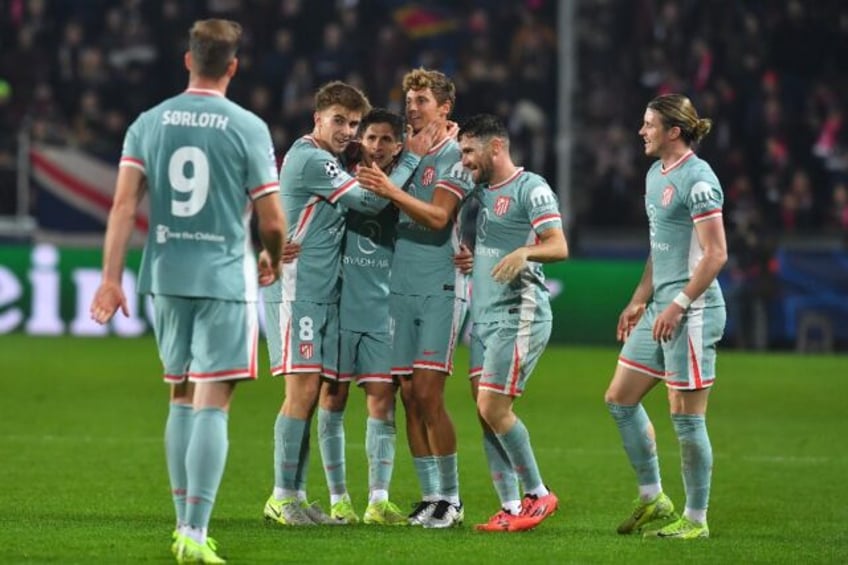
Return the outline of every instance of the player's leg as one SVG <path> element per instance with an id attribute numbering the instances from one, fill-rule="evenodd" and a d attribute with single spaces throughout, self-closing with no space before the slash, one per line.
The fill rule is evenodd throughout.
<path id="1" fill-rule="evenodd" d="M 418 315 L 420 322 L 416 357 L 413 363 L 413 393 L 427 429 L 428 442 L 437 464 L 439 475 L 439 501 L 434 509 L 431 518 L 424 524 L 428 527 L 441 528 L 460 524 L 465 517 L 459 494 L 458 469 L 455 428 L 446 408 L 444 393 L 446 381 L 453 368 L 453 356 L 466 310 L 465 301 L 449 296 L 430 296 L 419 299 Z"/>
<path id="2" fill-rule="evenodd" d="M 394 467 L 396 440 L 395 411 L 395 395 L 397 386 L 391 374 L 391 336 L 387 333 L 363 333 L 358 343 L 356 368 L 358 384 L 364 389 L 366 396 L 367 419 L 366 428 L 366 449 L 369 472 L 369 499 L 363 521 L 368 524 L 393 525 L 408 525 L 407 516 L 389 499 L 389 490 Z"/>
<path id="3" fill-rule="evenodd" d="M 637 477 L 638 495 L 631 513 L 617 528 L 618 533 L 627 534 L 640 531 L 650 523 L 658 524 L 675 516 L 673 504 L 662 489 L 654 428 L 641 402 L 642 398 L 666 376 L 665 363 L 661 347 L 652 337 L 652 328 L 656 314 L 652 304 L 636 325 L 622 348 L 614 374 L 605 394 L 606 405 L 620 432 L 624 449 Z"/>
<path id="4" fill-rule="evenodd" d="M 392 374 L 398 378 L 400 383 L 401 397 L 405 412 L 407 440 L 414 467 L 421 491 L 421 499 L 414 507 L 408 517 L 410 525 L 420 525 L 430 516 L 439 498 L 439 478 L 437 466 L 427 438 L 427 429 L 413 391 L 412 373 L 420 321 L 417 318 L 417 297 L 400 295 L 392 293 L 390 297 L 390 312 L 393 330 L 392 343 Z"/>
<path id="5" fill-rule="evenodd" d="M 319 329 L 324 321 L 324 310 L 314 303 L 286 302 L 276 303 L 266 302 L 267 338 L 272 375 L 285 375 L 285 396 L 274 425 L 274 489 L 264 508 L 264 518 L 283 525 L 313 525 L 313 521 L 304 510 L 306 478 L 309 454 L 311 418 L 319 396 L 321 363 L 320 358 L 320 344 L 316 346 L 316 316 Z"/>
<path id="6" fill-rule="evenodd" d="M 201 299 L 192 299 L 196 304 L 191 350 L 192 360 L 188 378 L 195 383 L 194 402 L 195 416 L 186 456 L 186 470 L 188 479 L 186 505 L 186 526 L 182 532 L 184 539 L 178 541 L 177 557 L 189 561 L 197 557 L 204 561 L 217 559 L 214 548 L 207 543 L 207 533 L 212 510 L 223 475 L 228 451 L 228 414 L 231 398 L 238 380 L 251 380 L 257 377 L 258 320 L 255 304 Z"/>
<path id="7" fill-rule="evenodd" d="M 346 464 L 344 414 L 352 375 L 339 371 L 340 334 L 337 304 L 327 305 L 326 321 L 322 333 L 322 372 L 323 380 L 320 393 L 318 413 L 318 430 L 319 446 L 330 496 L 330 516 L 337 524 L 354 524 L 359 522 L 359 517 L 355 512 L 346 485 Z"/>
<path id="8" fill-rule="evenodd" d="M 522 321 L 515 323 L 488 324 L 478 330 L 485 345 L 483 368 L 478 387 L 477 403 L 478 413 L 497 438 L 521 482 L 525 495 L 523 500 L 520 518 L 509 524 L 509 531 L 518 531 L 533 528 L 557 510 L 559 500 L 547 487 L 543 481 L 526 426 L 513 410 L 514 399 L 522 395 L 528 380 L 549 339 L 551 328 L 551 321 L 530 322 Z"/>
<path id="9" fill-rule="evenodd" d="M 664 348 L 670 374 L 667 383 L 671 417 L 680 447 L 682 472 L 686 497 L 685 509 L 680 520 L 658 530 L 645 533 L 652 536 L 684 539 L 690 539 L 709 536 L 707 517 L 713 462 L 712 449 L 705 418 L 710 388 L 715 380 L 716 345 L 723 332 L 725 319 L 723 309 L 693 309 L 688 312 L 675 336 Z"/>
<path id="10" fill-rule="evenodd" d="M 521 510 L 521 497 L 518 478 L 507 455 L 495 433 L 478 413 L 478 417 L 483 433 L 483 447 L 487 462 L 489 473 L 500 502 L 500 509 L 486 523 L 476 525 L 477 529 L 483 531 L 503 531 L 508 529 L 512 516 L 517 516 Z M 469 377 L 473 402 L 477 405 L 480 378 L 483 372 L 483 365 L 485 350 L 485 346 L 479 334 L 481 327 L 476 323 L 472 328 L 470 335 L 470 362 Z"/>

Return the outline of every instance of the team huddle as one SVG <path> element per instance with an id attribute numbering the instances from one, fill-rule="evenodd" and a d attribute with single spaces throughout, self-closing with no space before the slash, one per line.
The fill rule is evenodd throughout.
<path id="1" fill-rule="evenodd" d="M 451 80 L 438 70 L 414 69 L 404 76 L 405 117 L 372 106 L 359 88 L 337 81 L 322 86 L 315 95 L 314 129 L 291 144 L 278 171 L 268 125 L 224 96 L 238 65 L 239 25 L 225 20 L 203 20 L 193 25 L 186 61 L 189 89 L 140 115 L 127 131 L 104 248 L 104 280 L 92 304 L 92 316 L 103 324 L 127 304 L 120 283 L 132 219 L 139 200 L 148 193 L 153 223 L 142 261 L 139 291 L 154 296 L 156 340 L 171 393 L 166 432 L 166 456 L 177 523 L 171 548 L 178 562 L 224 563 L 206 532 L 226 459 L 228 409 L 236 382 L 257 378 L 258 286 L 264 302 L 271 373 L 285 380 L 285 394 L 274 428 L 274 486 L 263 510 L 264 518 L 282 526 L 368 524 L 442 529 L 462 524 L 465 515 L 458 478 L 456 433 L 444 402 L 445 381 L 454 370 L 453 355 L 467 315 L 471 324 L 471 389 L 483 431 L 483 447 L 500 507 L 477 531 L 516 532 L 534 528 L 558 510 L 558 499 L 542 479 L 526 427 L 513 409 L 550 337 L 553 319 L 541 264 L 567 258 L 568 250 L 556 195 L 544 178 L 513 164 L 507 128 L 497 117 L 480 114 L 458 126 L 449 120 L 457 93 Z M 620 338 L 627 340 L 606 398 L 640 482 L 640 501 L 621 534 L 671 521 L 655 532 L 658 537 L 705 537 L 709 473 L 702 465 L 694 508 L 687 485 L 687 512 L 679 519 L 638 447 L 653 436 L 647 416 L 638 421 L 641 397 L 661 379 L 680 390 L 706 392 L 714 374 L 714 348 L 723 328 L 723 303 L 715 280 L 690 273 L 693 285 L 671 298 L 666 287 L 642 317 L 654 287 L 650 259 L 643 280 L 619 323 Z M 358 514 L 346 486 L 344 412 L 352 382 L 365 391 L 369 497 L 363 515 Z M 408 514 L 389 498 L 396 448 L 395 414 L 398 391 L 405 412 L 406 435 L 420 489 L 420 499 Z M 328 512 L 307 497 L 312 421 L 317 408 L 317 439 L 330 498 Z M 721 215 L 721 192 L 717 180 L 699 178 L 685 184 L 699 195 L 691 215 L 700 226 Z M 700 404 L 682 402 L 681 416 L 700 442 L 707 393 Z M 255 212 L 261 249 L 257 259 L 252 248 L 249 223 Z M 186 230 L 207 235 L 198 241 L 169 237 Z M 463 241 L 462 221 L 473 222 L 474 241 Z M 701 317 L 684 315 L 694 297 Z M 646 153 L 666 158 L 662 142 L 651 152 Z M 653 310 L 670 302 L 673 312 Z"/>

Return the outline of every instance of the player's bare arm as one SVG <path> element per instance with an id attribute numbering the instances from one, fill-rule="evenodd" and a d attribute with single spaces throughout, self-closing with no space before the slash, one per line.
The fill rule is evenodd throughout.
<path id="1" fill-rule="evenodd" d="M 653 279 L 651 258 L 649 255 L 641 278 L 628 305 L 624 308 L 618 320 L 617 331 L 616 336 L 618 341 L 623 342 L 629 337 L 630 333 L 646 310 L 647 303 L 651 298 L 653 291 Z"/>
<path id="2" fill-rule="evenodd" d="M 566 259 L 568 255 L 568 247 L 564 233 L 561 228 L 551 228 L 539 234 L 539 242 L 534 245 L 520 247 L 511 252 L 498 262 L 491 272 L 492 277 L 499 283 L 505 283 L 514 279 L 527 265 L 528 261 L 547 263 Z"/>
<path id="3" fill-rule="evenodd" d="M 92 319 L 101 324 L 108 323 L 119 307 L 125 316 L 129 315 L 126 299 L 121 284 L 128 244 L 135 222 L 138 206 L 146 191 L 145 175 L 139 170 L 132 167 L 119 167 L 115 195 L 108 219 L 104 244 L 103 275 L 102 281 L 94 297 L 90 310 Z"/>
<path id="4" fill-rule="evenodd" d="M 695 224 L 695 231 L 704 254 L 696 266 L 689 281 L 682 291 L 689 302 L 698 298 L 716 278 L 727 260 L 727 250 L 725 232 L 721 216 Z M 681 320 L 687 308 L 674 301 L 658 316 L 653 328 L 653 339 L 665 341 L 670 339 Z"/>
<path id="5" fill-rule="evenodd" d="M 273 193 L 255 200 L 254 205 L 258 219 L 258 230 L 263 249 L 258 262 L 259 278 L 259 285 L 266 286 L 271 284 L 279 278 L 282 267 L 282 254 L 287 226 L 285 216 L 277 194 Z"/>

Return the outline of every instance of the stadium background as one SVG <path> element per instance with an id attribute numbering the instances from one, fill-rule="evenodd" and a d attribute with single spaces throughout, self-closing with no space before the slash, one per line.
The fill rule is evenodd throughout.
<path id="1" fill-rule="evenodd" d="M 662 92 L 685 91 L 715 127 L 699 151 L 716 169 L 726 193 L 725 219 L 731 258 L 721 278 L 730 309 L 726 346 L 753 348 L 845 349 L 848 338 L 848 130 L 844 123 L 848 78 L 841 56 L 848 50 L 848 7 L 838 1 L 805 2 L 648 0 L 626 1 L 479 0 L 410 2 L 403 0 L 305 0 L 86 1 L 6 0 L 0 20 L 0 243 L 59 245 L 55 266 L 65 265 L 66 249 L 99 246 L 124 130 L 139 112 L 185 87 L 182 63 L 186 30 L 196 17 L 223 16 L 240 20 L 246 30 L 239 75 L 229 94 L 269 122 L 280 158 L 294 138 L 311 129 L 312 94 L 321 83 L 339 78 L 363 87 L 374 104 L 402 111 L 401 77 L 407 69 L 420 65 L 442 69 L 456 80 L 458 91 L 455 120 L 483 111 L 499 114 L 509 126 L 516 161 L 548 178 L 559 193 L 575 263 L 551 269 L 562 290 L 574 268 L 598 280 L 581 261 L 629 261 L 632 273 L 645 258 L 646 242 L 642 182 L 647 165 L 636 134 L 646 100 Z M 18 330 L 33 316 L 29 272 L 40 267 L 34 259 L 13 269 L 12 247 L 0 247 L 7 288 L 0 308 L 19 310 Z M 593 318 L 584 307 L 577 325 L 590 324 L 594 331 L 556 336 L 600 343 L 611 340 L 609 313 Z M 632 278 L 624 275 L 602 304 L 627 298 Z M 560 312 L 578 314 L 585 297 L 562 293 Z M 73 286 L 63 284 L 60 308 L 79 301 Z M 142 217 L 137 242 L 146 228 Z"/>
<path id="2" fill-rule="evenodd" d="M 848 256 L 848 131 L 843 120 L 848 94 L 848 8 L 843 1 L 695 0 L 362 0 L 0 0 L 0 335 L 0 562 L 103 562 L 170 561 L 167 546 L 172 517 L 161 447 L 166 401 L 143 303 L 105 330 L 91 324 L 86 311 L 99 276 L 101 240 L 124 128 L 140 110 L 184 88 L 186 79 L 181 63 L 185 32 L 194 18 L 216 15 L 236 18 L 248 32 L 231 95 L 271 123 L 279 156 L 309 127 L 312 93 L 325 79 L 340 78 L 362 85 L 374 103 L 401 110 L 400 76 L 414 65 L 439 67 L 453 76 L 459 89 L 456 119 L 484 110 L 502 115 L 512 132 L 516 160 L 547 177 L 562 199 L 573 258 L 548 270 L 555 299 L 557 344 L 548 347 L 517 410 L 529 426 L 544 475 L 563 500 L 562 512 L 529 536 L 486 537 L 467 527 L 440 534 L 370 529 L 283 531 L 259 527 L 259 512 L 271 482 L 270 437 L 281 394 L 280 381 L 266 377 L 239 389 L 231 417 L 229 461 L 212 526 L 230 562 L 385 562 L 620 563 L 847 563 L 848 557 L 844 398 L 848 397 Z M 716 126 L 701 148 L 725 186 L 730 262 L 722 275 L 730 315 L 709 416 L 716 463 L 708 543 L 670 549 L 613 533 L 633 494 L 633 477 L 601 398 L 618 352 L 613 342 L 614 321 L 640 275 L 648 240 L 641 201 L 646 161 L 636 134 L 647 99 L 673 89 L 687 93 Z M 462 491 L 469 523 L 484 520 L 496 504 L 480 446 L 480 431 L 463 376 L 468 349 L 461 348 L 445 395 L 457 428 Z M 676 444 L 661 390 L 645 400 L 656 426 L 665 487 L 676 503 L 682 499 Z M 360 511 L 366 496 L 362 399 L 348 403 L 347 422 L 350 493 Z M 391 498 L 405 505 L 419 494 L 401 432 Z M 327 504 L 318 451 L 314 448 L 309 493 Z M 139 254 L 134 249 L 125 281 L 130 285 Z M 144 219 L 137 225 L 136 244 L 146 228 Z M 776 349 L 821 351 L 812 356 Z"/>

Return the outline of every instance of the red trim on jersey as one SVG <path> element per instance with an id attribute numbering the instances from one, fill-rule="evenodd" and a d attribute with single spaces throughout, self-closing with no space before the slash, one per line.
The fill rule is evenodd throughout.
<path id="1" fill-rule="evenodd" d="M 304 139 L 313 145 L 318 148 L 320 148 L 320 146 L 318 142 L 310 135 L 305 135 L 301 138 Z"/>
<path id="2" fill-rule="evenodd" d="M 690 150 L 689 150 L 679 159 L 669 167 L 666 170 L 661 164 L 661 173 L 663 176 L 681 165 L 691 157 L 695 154 Z"/>
<path id="3" fill-rule="evenodd" d="M 436 183 L 435 188 L 441 188 L 449 191 L 455 196 L 461 200 L 463 199 L 464 195 L 463 191 L 459 187 L 448 182 L 443 180 L 440 180 Z"/>
<path id="4" fill-rule="evenodd" d="M 407 375 L 413 373 L 413 367 L 392 367 L 391 370 L 392 375 Z"/>
<path id="5" fill-rule="evenodd" d="M 288 365 L 289 361 L 290 336 L 291 330 L 291 320 L 290 317 L 286 324 L 285 335 L 284 335 L 282 344 L 283 348 L 282 353 L 282 360 L 281 367 L 284 371 Z"/>
<path id="6" fill-rule="evenodd" d="M 502 187 L 516 179 L 524 170 L 524 167 L 519 167 L 512 175 L 505 180 L 493 185 L 487 186 L 488 190 L 496 190 Z"/>
<path id="7" fill-rule="evenodd" d="M 474 377 L 481 376 L 483 371 L 483 367 L 481 366 L 479 367 L 474 367 L 469 369 L 469 377 L 472 378 Z"/>
<path id="8" fill-rule="evenodd" d="M 693 222 L 698 222 L 706 220 L 715 217 L 722 217 L 722 209 L 715 209 L 702 213 L 698 214 L 692 217 Z"/>
<path id="9" fill-rule="evenodd" d="M 279 191 L 279 181 L 274 181 L 262 185 L 249 191 L 250 197 L 257 197 L 261 193 Z M 268 190 L 272 188 L 275 190 Z"/>
<path id="10" fill-rule="evenodd" d="M 328 201 L 334 204 L 340 199 L 343 194 L 352 189 L 357 183 L 357 178 L 351 178 L 342 185 L 328 197 Z"/>
<path id="11" fill-rule="evenodd" d="M 163 377 L 165 381 L 172 382 L 181 382 L 185 379 L 186 375 L 185 374 L 179 375 L 165 374 Z"/>
<path id="12" fill-rule="evenodd" d="M 696 388 L 690 387 L 688 383 L 683 383 L 671 381 L 666 381 L 667 387 L 678 389 L 693 390 L 698 390 L 711 387 L 714 383 L 715 378 L 711 378 L 707 379 L 702 379 L 700 387 Z"/>
<path id="13" fill-rule="evenodd" d="M 224 97 L 224 94 L 219 91 L 210 89 L 189 88 L 184 91 L 187 94 L 197 95 L 204 96 L 211 96 Z"/>
<path id="14" fill-rule="evenodd" d="M 315 205 L 316 205 L 318 201 L 317 199 L 307 204 L 302 213 L 301 217 L 294 235 L 293 239 L 299 238 L 302 234 L 308 221 L 314 210 Z"/>
<path id="15" fill-rule="evenodd" d="M 33 151 L 30 154 L 33 165 L 57 182 L 61 184 L 71 192 L 93 204 L 107 211 L 111 209 L 112 201 L 111 197 L 101 193 L 92 186 L 70 175 L 52 163 L 37 152 Z M 144 231 L 148 231 L 148 220 L 146 216 L 142 214 L 137 214 L 135 221 L 135 227 L 140 230 Z"/>
<path id="16" fill-rule="evenodd" d="M 545 214 L 534 220 L 531 223 L 534 228 L 537 227 L 543 223 L 554 220 L 561 220 L 561 215 L 558 213 L 551 213 L 549 214 Z"/>
<path id="17" fill-rule="evenodd" d="M 125 162 L 133 164 L 140 165 L 142 169 L 146 168 L 143 160 L 138 158 L 126 156 L 122 156 L 119 161 L 119 165 Z"/>
<path id="18" fill-rule="evenodd" d="M 450 141 L 451 137 L 446 137 L 446 138 L 430 149 L 427 153 L 429 155 L 433 154 L 437 152 L 449 141 Z"/>
<path id="19" fill-rule="evenodd" d="M 622 364 L 629 367 L 649 374 L 656 377 L 660 378 L 664 378 L 667 374 L 664 372 L 655 370 L 645 365 L 640 364 L 630 360 L 622 356 L 619 356 L 618 361 Z"/>
<path id="20" fill-rule="evenodd" d="M 257 364 L 258 352 L 258 343 L 259 331 L 258 324 L 253 324 L 253 333 L 251 341 L 250 358 L 250 366 L 249 368 L 252 380 L 258 378 L 258 368 Z"/>

